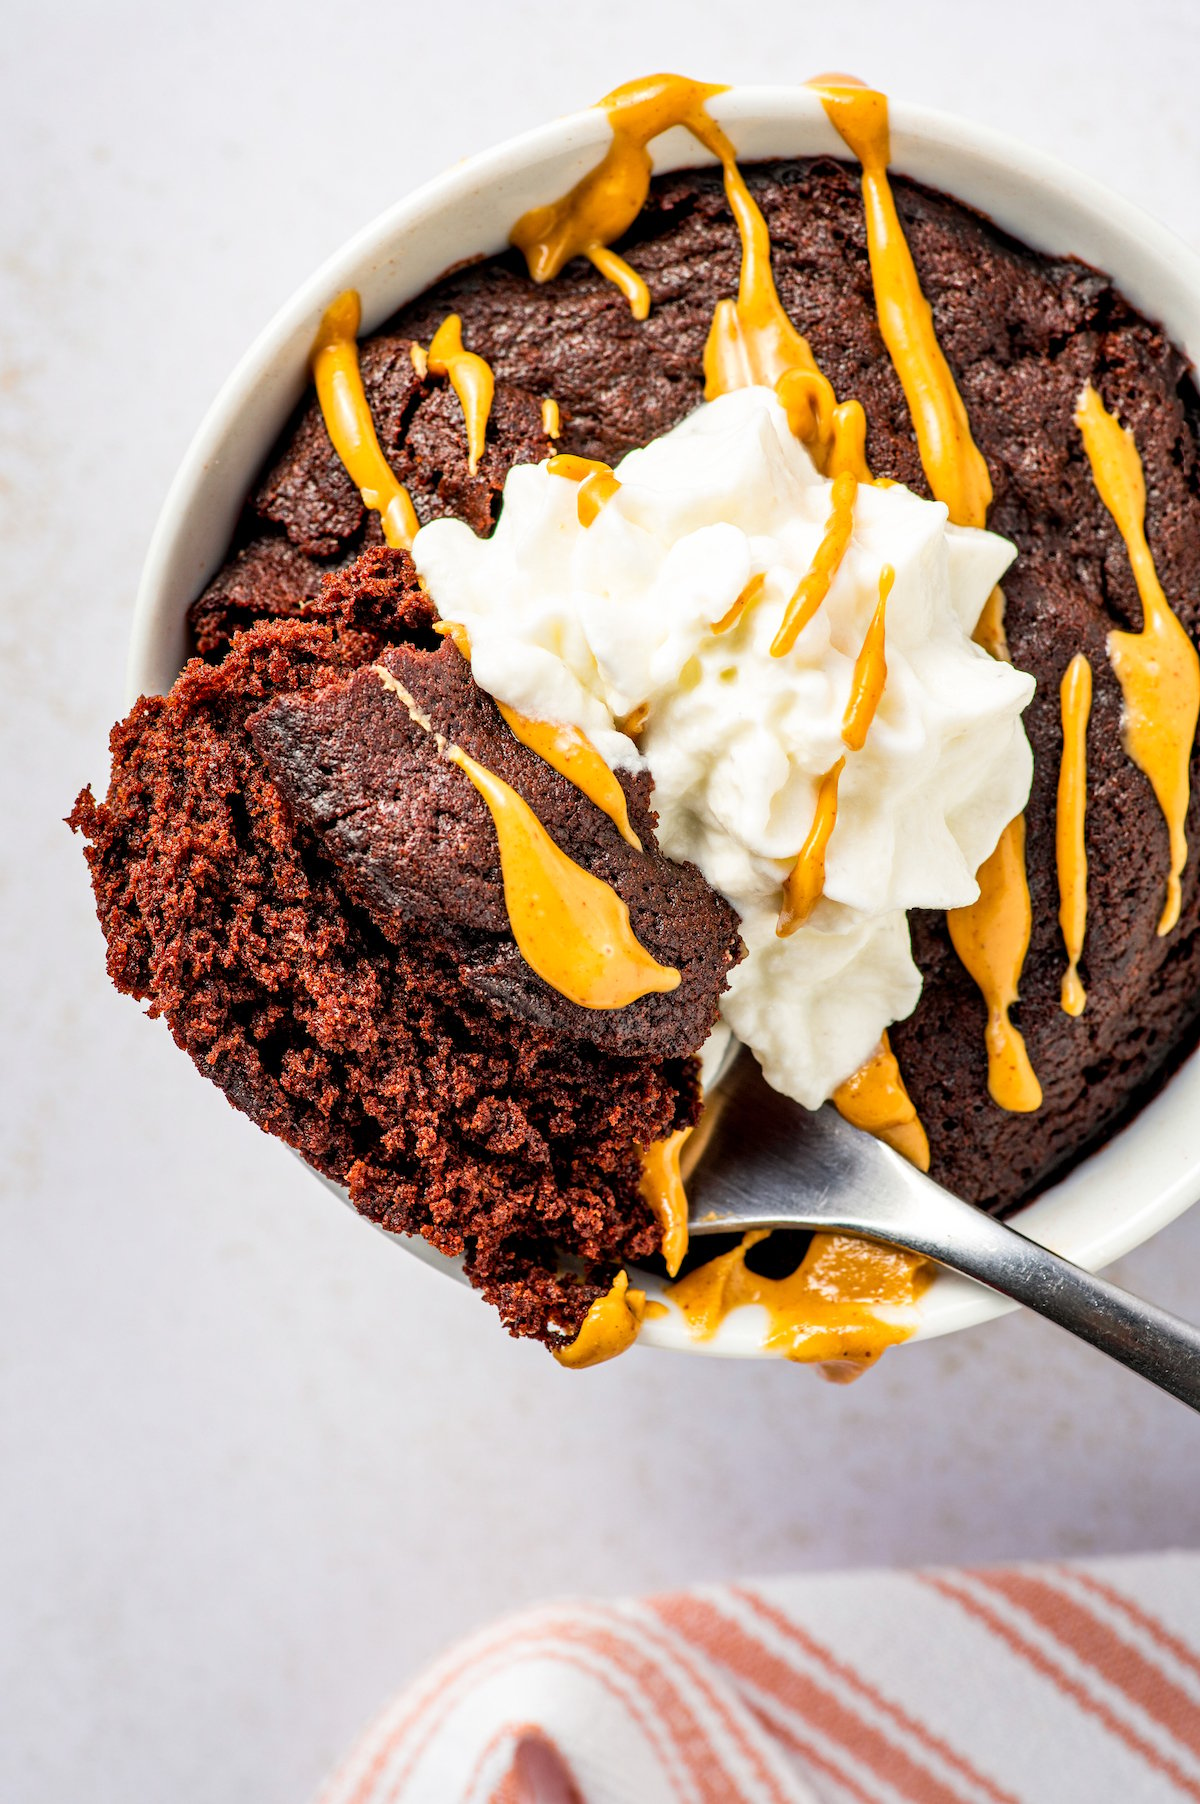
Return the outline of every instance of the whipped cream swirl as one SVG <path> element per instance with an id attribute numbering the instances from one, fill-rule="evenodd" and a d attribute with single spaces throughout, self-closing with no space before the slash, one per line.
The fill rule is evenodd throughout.
<path id="1" fill-rule="evenodd" d="M 858 488 L 852 537 L 825 600 L 785 657 L 769 653 L 789 598 L 810 566 L 829 520 L 831 483 L 818 473 L 771 390 L 751 386 L 701 406 L 670 433 L 627 456 L 616 469 L 621 487 L 586 529 L 577 519 L 578 484 L 538 464 L 509 472 L 498 526 L 487 541 L 456 520 L 435 521 L 417 533 L 412 556 L 442 615 L 468 629 L 475 680 L 521 713 L 581 726 L 613 768 L 650 767 L 667 855 L 692 860 L 739 911 L 748 956 L 732 975 L 722 1012 L 728 1027 L 754 1050 L 772 1084 L 814 1108 L 871 1053 L 886 1026 L 910 1013 L 920 994 L 905 910 L 964 906 L 978 896 L 975 872 L 1028 799 L 1033 759 L 1021 722 L 1034 679 L 986 654 L 970 637 L 982 608 L 1016 549 L 994 533 L 950 525 L 946 508 L 897 485 Z M 786 939 L 776 935 L 782 887 L 813 822 L 819 780 L 844 753 L 837 822 L 827 848 L 824 893 L 806 922 Z M 883 564 L 896 572 L 886 611 L 886 684 L 862 751 L 849 752 L 840 735 L 855 662 L 877 605 Z M 713 633 L 754 575 L 765 579 L 734 628 Z M 637 745 L 617 724 L 645 711 Z"/>

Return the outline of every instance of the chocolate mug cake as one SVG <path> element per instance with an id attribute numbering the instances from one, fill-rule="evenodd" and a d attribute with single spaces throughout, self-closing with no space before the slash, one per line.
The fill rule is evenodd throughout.
<path id="1" fill-rule="evenodd" d="M 450 273 L 359 343 L 357 297 L 333 295 L 313 350 L 313 382 L 249 496 L 226 560 L 190 612 L 196 653 L 167 696 L 144 698 L 115 730 L 109 796 L 77 800 L 113 981 L 144 1001 L 237 1107 L 295 1147 L 375 1221 L 456 1254 L 513 1333 L 538 1336 L 567 1364 L 590 1364 L 634 1340 L 644 1307 L 634 1268 L 686 1258 L 681 1152 L 702 1108 L 697 1055 L 716 1028 L 752 1047 L 770 1080 L 812 1108 L 825 1099 L 985 1209 L 1012 1209 L 1109 1136 L 1194 1044 L 1200 902 L 1191 867 L 1200 536 L 1197 396 L 1185 358 L 1093 268 L 1029 250 L 961 202 L 889 173 L 886 99 L 841 77 L 815 84 L 852 161 L 821 157 L 740 166 L 708 106 L 720 89 L 659 76 L 608 97 L 611 149 L 569 195 L 512 223 L 513 251 Z M 775 1347 L 795 1358 L 868 1360 L 907 1331 L 921 1272 L 907 1255 L 818 1235 L 786 1271 L 747 1242 L 684 1271 L 671 1294 L 700 1335 L 743 1302 L 766 1303 Z M 687 128 L 718 164 L 652 178 L 646 145 L 673 124 Z"/>

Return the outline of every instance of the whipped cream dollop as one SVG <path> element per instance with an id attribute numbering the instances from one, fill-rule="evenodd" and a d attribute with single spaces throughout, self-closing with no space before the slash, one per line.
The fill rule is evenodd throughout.
<path id="1" fill-rule="evenodd" d="M 979 895 L 975 873 L 1028 797 L 1033 759 L 1021 722 L 1034 679 L 985 653 L 970 637 L 985 601 L 1016 552 L 1001 536 L 949 524 L 946 508 L 898 485 L 858 487 L 852 536 L 824 601 L 784 657 L 769 651 L 789 599 L 811 565 L 829 521 L 832 483 L 818 472 L 770 389 L 750 386 L 701 406 L 668 434 L 628 455 L 615 470 L 621 486 L 586 528 L 578 518 L 579 483 L 537 464 L 511 470 L 496 531 L 484 541 L 455 519 L 434 521 L 415 536 L 413 559 L 443 617 L 467 628 L 476 681 L 521 713 L 580 726 L 613 768 L 651 769 L 661 845 L 671 858 L 692 860 L 739 911 L 748 956 L 732 974 L 722 1013 L 729 1029 L 755 1051 L 771 1084 L 815 1108 L 871 1054 L 886 1026 L 912 1012 L 920 992 L 905 910 L 964 906 Z M 785 938 L 776 933 L 784 883 L 812 826 L 820 779 L 844 755 L 837 820 L 827 848 L 823 894 L 805 923 Z M 878 603 L 883 565 L 896 572 L 886 607 L 886 682 L 862 750 L 849 751 L 841 735 L 856 660 Z M 731 630 L 713 631 L 756 575 L 764 582 Z M 637 743 L 620 726 L 642 713 Z"/>

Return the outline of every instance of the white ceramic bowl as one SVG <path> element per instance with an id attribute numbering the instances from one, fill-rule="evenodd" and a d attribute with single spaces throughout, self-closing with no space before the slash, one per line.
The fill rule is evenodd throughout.
<path id="1" fill-rule="evenodd" d="M 240 361 L 205 418 L 166 499 L 149 551 L 137 599 L 128 667 L 130 695 L 166 691 L 186 658 L 185 615 L 189 603 L 221 563 L 245 494 L 307 380 L 307 359 L 318 321 L 331 298 L 349 286 L 362 294 L 364 332 L 371 330 L 455 263 L 504 249 L 511 224 L 528 208 L 559 196 L 598 161 L 611 137 L 604 115 L 592 109 L 557 121 L 464 162 L 399 203 L 347 244 L 299 290 Z M 891 108 L 893 167 L 980 209 L 1028 244 L 1049 253 L 1073 253 L 1112 275 L 1128 297 L 1200 363 L 1200 258 L 1136 208 L 1085 176 L 995 133 L 942 114 L 897 104 Z M 1098 1268 L 1150 1236 L 1200 1197 L 1200 1054 L 1195 1054 L 1128 1127 L 1020 1214 L 1021 1228 L 1084 1266 Z M 736 87 L 710 103 L 743 160 L 845 152 L 815 95 L 802 88 Z M 940 1274 L 922 1300 L 920 1339 L 967 1327 L 1013 1307 L 966 1280 Z M 753 1307 L 733 1313 L 712 1343 L 691 1342 L 678 1310 L 647 1324 L 641 1342 L 744 1357 L 761 1354 L 762 1312 Z M 665 170 L 711 160 L 679 129 L 652 145 L 655 168 Z M 457 1267 L 419 1241 L 400 1240 L 420 1256 L 453 1272 Z"/>

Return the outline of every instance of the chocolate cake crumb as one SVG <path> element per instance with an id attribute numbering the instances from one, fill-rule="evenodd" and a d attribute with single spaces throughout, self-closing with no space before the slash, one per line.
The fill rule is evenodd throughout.
<path id="1" fill-rule="evenodd" d="M 363 385 L 381 448 L 400 482 L 409 489 L 421 520 L 453 514 L 481 534 L 490 531 L 497 515 L 504 479 L 513 464 L 542 461 L 554 449 L 543 428 L 540 398 L 515 382 L 498 379 L 488 422 L 485 449 L 476 475 L 469 472 L 462 406 L 448 379 L 418 374 L 411 359 L 412 335 L 385 333 L 364 342 L 360 362 Z M 293 545 L 310 557 L 330 557 L 344 552 L 362 531 L 367 510 L 328 437 L 316 396 L 310 393 L 254 496 L 254 509 L 261 518 L 282 527 Z"/>
<path id="2" fill-rule="evenodd" d="M 322 566 L 293 546 L 285 536 L 269 536 L 250 541 L 218 574 L 190 609 L 189 622 L 197 652 L 207 658 L 224 652 L 237 631 L 267 617 L 280 619 L 301 617 L 320 595 L 323 577 Z"/>
<path id="3" fill-rule="evenodd" d="M 736 914 L 709 886 L 696 866 L 666 860 L 655 844 L 649 773 L 620 774 L 642 851 L 633 850 L 610 819 L 575 786 L 516 739 L 454 645 L 446 640 L 435 653 L 398 645 L 335 687 L 283 697 L 248 720 L 256 748 L 296 820 L 317 837 L 354 897 L 387 936 L 402 945 L 418 930 L 432 929 L 458 951 L 461 981 L 514 1015 L 623 1058 L 685 1058 L 712 1032 L 728 970 L 742 956 Z M 496 835 L 489 810 L 466 775 L 441 754 L 435 736 L 456 744 L 517 791 L 564 853 L 612 887 L 628 906 L 634 934 L 658 962 L 681 972 L 680 987 L 611 1010 L 580 1007 L 551 987 L 526 964 L 511 937 Z M 382 669 L 396 679 L 430 721 L 432 731 L 419 726 L 377 674 Z"/>
<path id="4" fill-rule="evenodd" d="M 330 441 L 315 394 L 309 390 L 292 417 L 248 503 L 237 531 L 237 551 L 192 605 L 188 619 L 196 649 L 207 658 L 224 652 L 236 630 L 261 618 L 291 618 L 305 612 L 320 594 L 323 575 L 383 541 L 377 516 L 367 510 Z M 540 399 L 516 383 L 497 381 L 483 455 L 477 473 L 469 472 L 462 406 L 447 379 L 418 375 L 411 358 L 412 336 L 383 333 L 363 343 L 360 370 L 381 448 L 412 498 L 422 521 L 453 514 L 483 535 L 490 531 L 498 515 L 503 481 L 513 464 L 541 461 L 556 449 L 544 431 Z"/>
<path id="5" fill-rule="evenodd" d="M 586 1043 L 511 1014 L 461 980 L 461 951 L 428 920 L 413 935 L 385 937 L 270 778 L 246 722 L 282 704 L 342 694 L 354 671 L 379 656 L 443 659 L 449 649 L 431 633 L 433 610 L 404 553 L 379 548 L 326 581 L 313 621 L 276 620 L 237 634 L 219 666 L 191 661 L 166 697 L 143 698 L 111 734 L 112 776 L 104 803 L 83 790 L 69 823 L 84 834 L 112 981 L 165 1018 L 175 1040 L 240 1110 L 346 1188 L 358 1209 L 390 1231 L 421 1234 L 443 1253 L 462 1255 L 467 1273 L 515 1333 L 565 1343 L 622 1264 L 651 1257 L 661 1234 L 638 1190 L 641 1146 L 697 1119 L 698 1093 L 694 1058 L 608 1057 Z M 638 799 L 647 832 L 653 817 L 643 794 Z"/>

